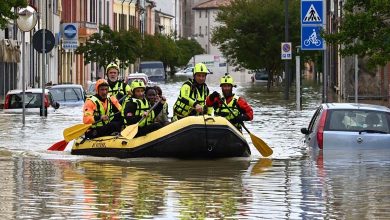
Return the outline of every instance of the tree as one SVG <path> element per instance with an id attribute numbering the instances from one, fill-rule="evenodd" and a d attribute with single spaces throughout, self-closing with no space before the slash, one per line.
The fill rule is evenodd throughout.
<path id="1" fill-rule="evenodd" d="M 197 41 L 193 39 L 187 40 L 189 39 L 180 39 L 176 41 L 176 45 L 177 45 L 179 51 L 178 55 L 177 66 L 183 66 L 187 65 L 189 60 L 195 55 L 199 54 L 203 54 L 205 51 Z"/>
<path id="2" fill-rule="evenodd" d="M 266 68 L 271 74 L 271 78 L 273 72 L 279 72 L 282 66 L 282 62 L 280 56 L 280 50 L 281 42 L 284 42 L 284 29 L 285 25 L 284 8 L 283 0 L 233 0 L 229 6 L 222 7 L 215 20 L 222 25 L 213 30 L 212 43 L 218 45 L 223 54 L 229 61 L 229 63 L 250 69 L 259 69 Z M 293 45 L 299 45 L 300 33 L 299 4 L 300 0 L 289 0 L 289 12 L 290 40 Z"/>
<path id="3" fill-rule="evenodd" d="M 339 45 L 344 45 L 340 49 L 340 53 L 343 57 L 357 54 L 360 57 L 368 57 L 368 67 L 374 67 L 378 65 L 383 66 L 390 60 L 390 1 L 378 1 L 356 0 L 347 0 L 344 6 L 345 13 L 339 26 L 339 31 L 336 33 L 325 34 L 323 36 L 327 43 Z"/>
<path id="4" fill-rule="evenodd" d="M 6 28 L 7 23 L 11 20 L 18 18 L 18 16 L 17 11 L 16 11 L 12 9 L 26 7 L 27 5 L 27 1 L 25 0 L 11 0 L 3 1 L 5 0 L 1 1 L 0 2 L 0 29 L 2 29 Z"/>
<path id="5" fill-rule="evenodd" d="M 80 54 L 84 54 L 85 64 L 92 62 L 95 62 L 104 67 L 112 62 L 120 61 L 120 68 L 127 68 L 130 64 L 135 62 L 137 58 L 141 56 L 141 36 L 138 30 L 134 29 L 127 31 L 116 32 L 111 30 L 109 26 L 103 25 L 100 28 L 101 33 L 96 33 L 92 34 L 85 44 L 78 47 L 76 53 Z"/>

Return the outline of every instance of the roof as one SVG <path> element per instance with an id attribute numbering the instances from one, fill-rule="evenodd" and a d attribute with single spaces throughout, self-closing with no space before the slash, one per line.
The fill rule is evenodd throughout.
<path id="1" fill-rule="evenodd" d="M 359 110 L 357 109 L 364 110 L 373 110 L 390 112 L 390 109 L 384 106 L 371 104 L 359 103 L 324 103 L 322 105 L 324 106 L 328 109 L 350 109 Z"/>
<path id="2" fill-rule="evenodd" d="M 25 89 L 25 93 L 42 93 L 42 89 L 40 88 L 27 88 L 29 89 Z M 23 92 L 23 90 L 21 89 L 17 89 L 13 90 L 10 90 L 6 93 L 9 94 L 18 94 Z M 48 92 L 47 88 L 46 90 L 45 88 L 45 92 Z"/>
<path id="3" fill-rule="evenodd" d="M 213 9 L 217 9 L 223 6 L 226 6 L 230 4 L 231 0 L 209 0 L 205 2 L 199 4 L 194 7 L 193 6 L 193 10 L 200 10 Z"/>
<path id="4" fill-rule="evenodd" d="M 59 85 L 54 85 L 50 88 L 72 88 L 76 87 L 79 88 L 83 88 L 82 85 L 78 84 L 57 84 Z"/>

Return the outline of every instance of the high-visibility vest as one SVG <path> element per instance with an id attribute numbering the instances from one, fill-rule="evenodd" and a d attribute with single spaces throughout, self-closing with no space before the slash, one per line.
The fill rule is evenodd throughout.
<path id="1" fill-rule="evenodd" d="M 107 115 L 109 116 L 109 120 L 107 121 L 101 121 L 97 123 L 92 125 L 92 128 L 100 127 L 105 125 L 106 124 L 107 124 L 114 119 L 114 115 L 112 112 L 112 103 L 109 96 L 107 98 L 108 103 L 107 106 L 107 110 L 104 109 L 104 106 L 101 100 L 99 100 L 96 96 L 92 96 L 86 99 L 89 99 L 95 103 L 96 107 L 93 114 L 95 119 L 96 117 L 101 118 L 102 115 Z"/>
<path id="2" fill-rule="evenodd" d="M 123 82 L 119 80 L 115 83 L 115 86 L 113 88 L 109 87 L 109 94 L 112 96 L 118 97 L 118 95 L 119 93 L 121 98 L 122 97 L 127 94 L 126 87 L 127 85 Z"/>
<path id="3" fill-rule="evenodd" d="M 224 117 L 225 118 L 230 121 L 239 115 L 240 115 L 240 112 L 237 103 L 239 96 L 235 95 L 234 95 L 232 99 L 229 103 L 226 103 L 226 99 L 224 97 L 220 100 L 226 105 L 222 105 L 216 109 L 215 110 L 215 115 Z M 240 130 L 241 130 L 241 124 L 237 123 L 234 124 L 234 126 Z M 229 110 L 230 108 L 230 112 Z"/>
<path id="4" fill-rule="evenodd" d="M 122 117 L 123 115 L 125 125 L 127 125 L 127 121 L 125 115 L 124 116 L 124 111 L 125 107 L 128 102 L 132 102 L 136 103 L 136 110 L 134 114 L 134 116 L 143 116 L 144 112 L 147 112 L 151 107 L 149 103 L 145 98 L 141 99 L 134 98 L 130 97 L 127 97 L 124 102 L 122 110 Z M 139 122 L 139 127 L 143 127 L 143 126 L 151 124 L 154 122 L 155 116 L 154 111 L 150 111 L 150 112 L 146 118 Z"/>
<path id="5" fill-rule="evenodd" d="M 201 113 L 199 113 L 194 110 L 194 106 L 192 104 L 196 102 L 203 107 L 205 106 L 205 100 L 209 93 L 208 87 L 204 84 L 203 86 L 202 84 L 202 93 L 198 92 L 200 91 L 195 87 L 194 82 L 193 80 L 189 80 L 185 82 L 181 88 L 181 91 L 178 98 L 173 107 L 173 111 L 175 116 L 177 116 L 181 118 L 192 115 L 201 115 Z M 188 93 L 188 89 L 190 91 L 188 97 L 183 97 L 182 94 Z M 191 104 L 188 98 L 192 100 L 194 101 Z"/>

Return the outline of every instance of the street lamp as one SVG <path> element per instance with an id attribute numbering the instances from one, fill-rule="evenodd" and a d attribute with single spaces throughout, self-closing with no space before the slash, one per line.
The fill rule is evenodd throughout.
<path id="1" fill-rule="evenodd" d="M 37 22 L 37 14 L 34 8 L 30 6 L 25 7 L 27 8 L 21 8 L 18 12 L 19 18 L 18 16 L 17 22 L 16 20 L 19 29 L 21 30 L 22 34 L 22 72 L 22 94 L 23 112 L 22 117 L 23 127 L 25 124 L 25 104 L 24 106 L 25 100 L 25 56 L 25 32 L 28 32 L 32 30 L 35 26 Z"/>

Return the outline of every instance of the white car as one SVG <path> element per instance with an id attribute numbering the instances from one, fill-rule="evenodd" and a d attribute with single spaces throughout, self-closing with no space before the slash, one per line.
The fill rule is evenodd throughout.
<path id="1" fill-rule="evenodd" d="M 4 113 L 23 113 L 23 104 L 25 107 L 25 113 L 35 113 L 40 114 L 40 109 L 42 105 L 42 88 L 36 88 L 34 89 L 29 89 L 25 90 L 25 98 L 23 103 L 23 90 L 12 90 L 8 91 L 5 98 L 4 107 Z M 49 110 L 46 112 L 51 112 L 59 108 L 59 104 L 53 101 L 49 95 L 49 92 L 46 88 L 45 93 L 45 101 L 44 99 L 45 107 Z"/>

